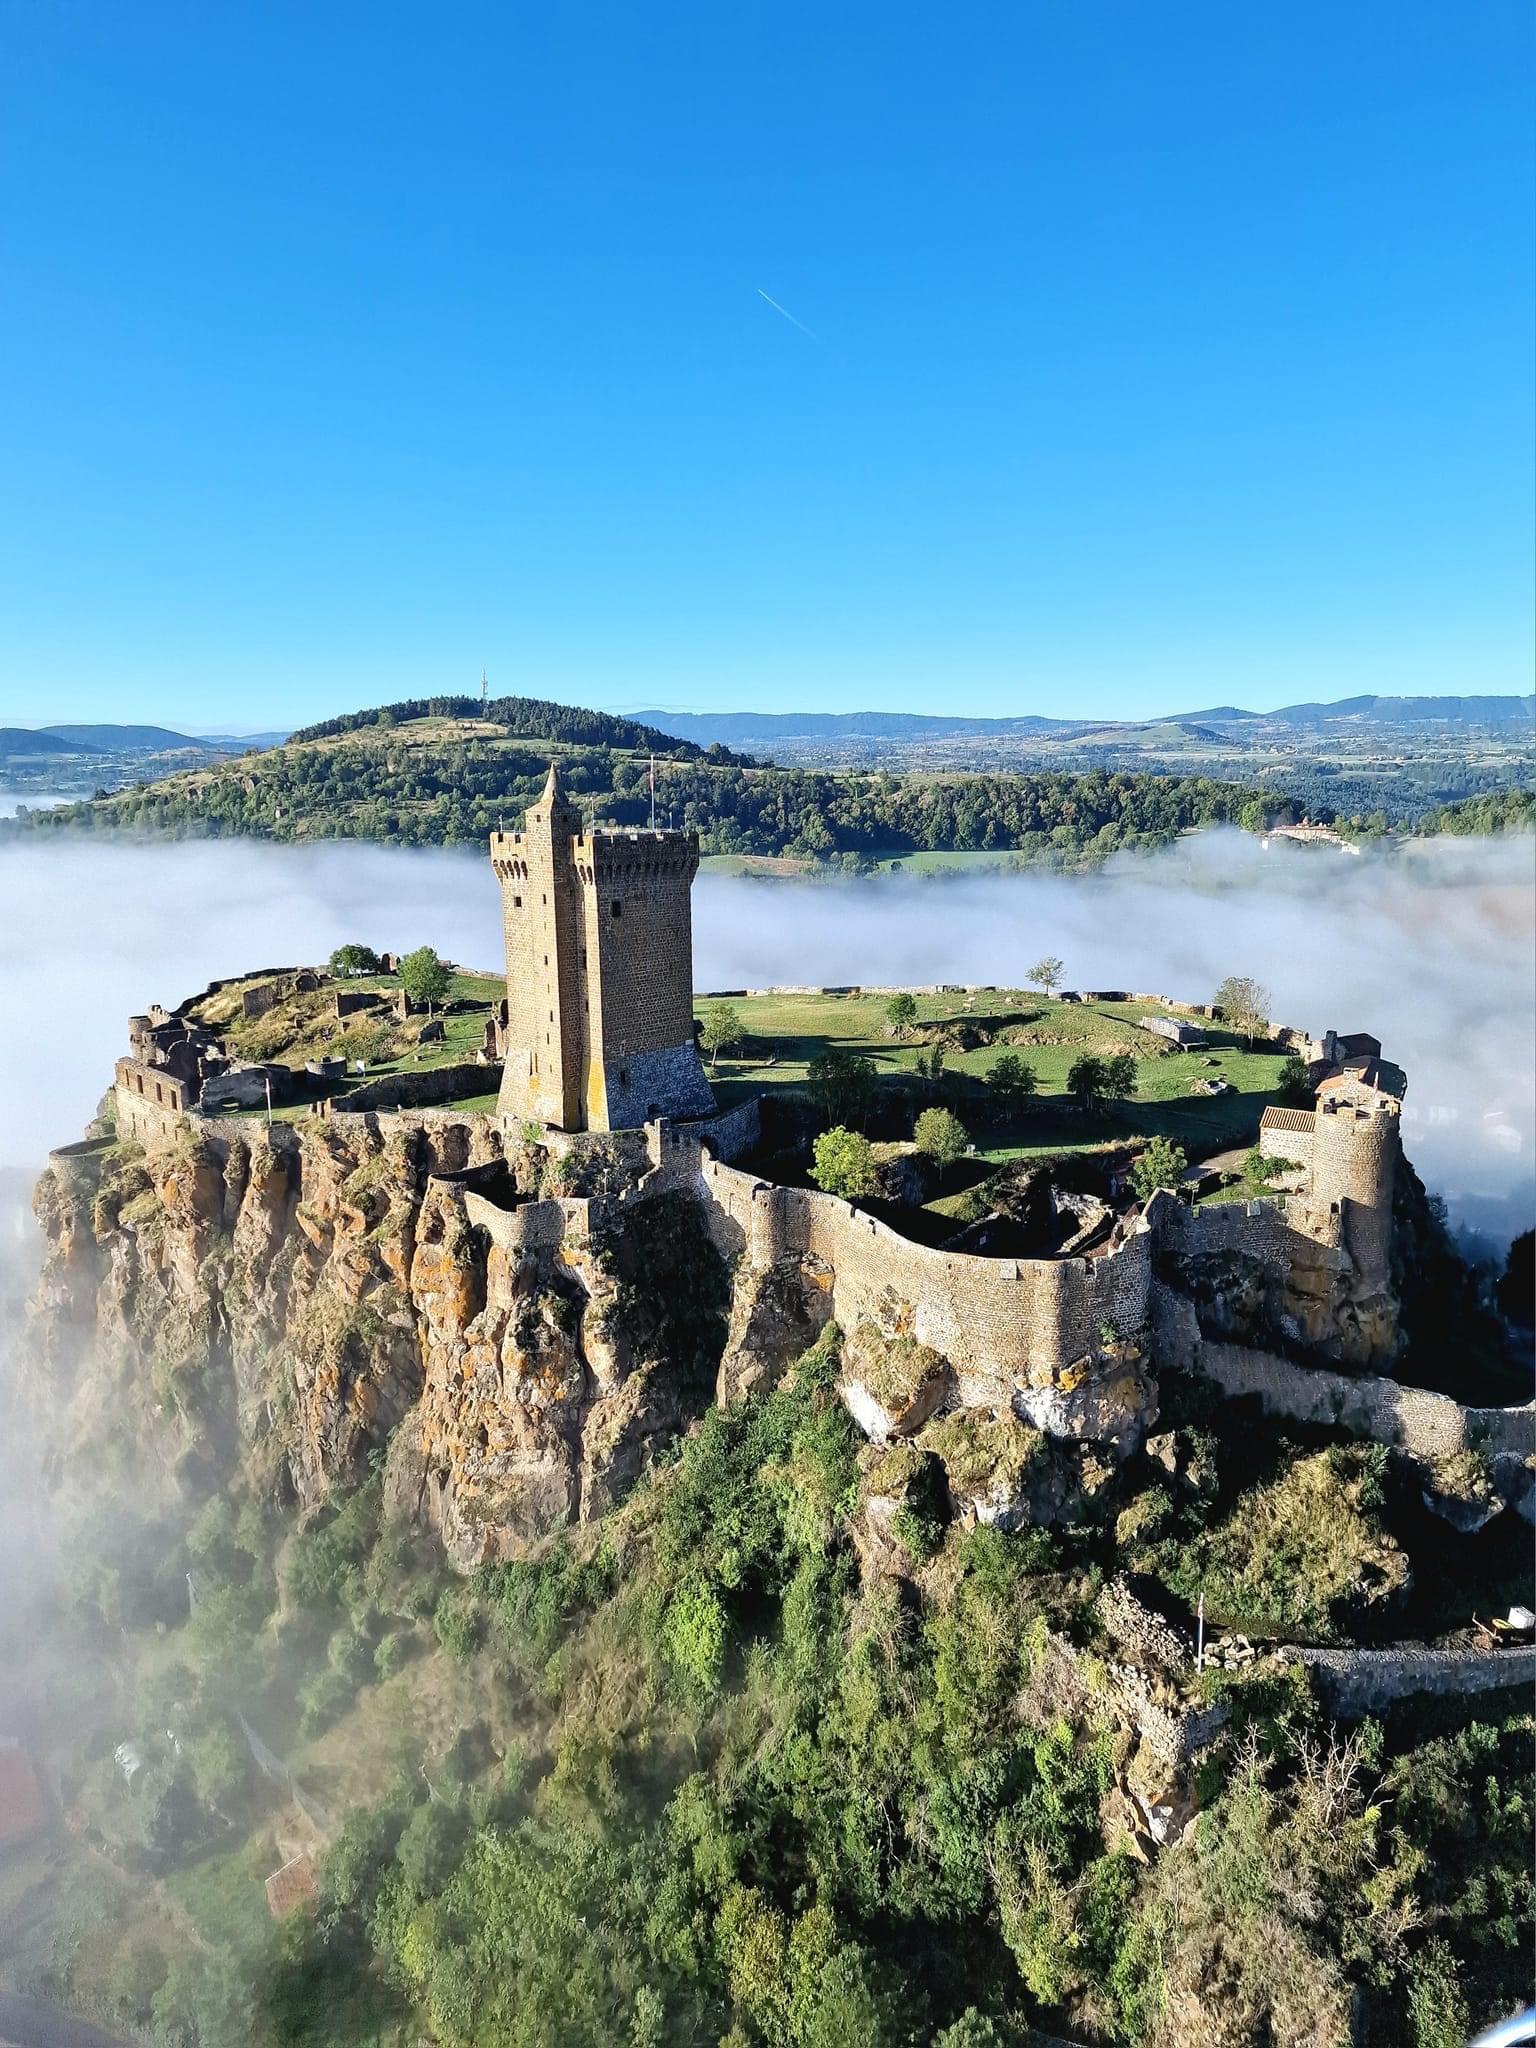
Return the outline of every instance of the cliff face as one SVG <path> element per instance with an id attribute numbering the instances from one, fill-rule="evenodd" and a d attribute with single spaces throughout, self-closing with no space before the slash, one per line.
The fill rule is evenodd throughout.
<path id="1" fill-rule="evenodd" d="M 626 1247 L 578 1242 L 510 1257 L 469 1226 L 462 1190 L 477 1172 L 495 1174 L 507 1200 L 533 1191 L 541 1161 L 526 1153 L 503 1158 L 499 1133 L 474 1124 L 382 1130 L 375 1119 L 294 1126 L 251 1124 L 248 1137 L 178 1135 L 161 1144 L 76 1148 L 42 1178 L 34 1203 L 50 1247 L 33 1303 L 32 1386 L 71 1443 L 90 1442 L 93 1415 L 124 1413 L 147 1466 L 168 1480 L 246 1465 L 278 1496 L 304 1508 L 366 1475 L 370 1456 L 388 1444 L 390 1497 L 438 1528 L 453 1560 L 464 1568 L 604 1508 L 632 1481 L 647 1456 L 709 1398 L 729 1315 L 729 1278 L 685 1203 L 654 1203 L 639 1273 Z"/>

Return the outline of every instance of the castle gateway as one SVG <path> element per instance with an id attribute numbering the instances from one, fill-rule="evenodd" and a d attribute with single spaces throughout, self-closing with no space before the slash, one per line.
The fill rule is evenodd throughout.
<path id="1" fill-rule="evenodd" d="M 690 893 L 699 858 L 697 834 L 662 830 L 584 831 L 552 764 L 542 797 L 528 809 L 524 832 L 492 834 L 490 851 L 503 896 L 507 984 L 507 1025 L 499 1113 L 569 1130 L 634 1128 L 659 1116 L 682 1118 L 711 1114 L 716 1106 L 697 1054 L 694 1032 Z"/>

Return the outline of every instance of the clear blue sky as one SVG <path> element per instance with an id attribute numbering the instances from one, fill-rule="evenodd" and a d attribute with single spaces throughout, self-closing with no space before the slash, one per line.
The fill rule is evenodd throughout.
<path id="1" fill-rule="evenodd" d="M 599 705 L 1137 713 L 1353 693 L 1528 690 L 1532 655 L 1532 25 L 1526 0 L 1390 0 L 913 6 L 905 0 L 554 6 L 17 0 L 0 28 L 0 723 L 108 716 L 251 730 L 414 693 L 492 685 Z"/>

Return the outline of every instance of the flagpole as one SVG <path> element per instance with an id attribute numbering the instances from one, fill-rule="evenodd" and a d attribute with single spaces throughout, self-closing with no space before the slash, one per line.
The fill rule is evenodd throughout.
<path id="1" fill-rule="evenodd" d="M 655 830 L 656 826 L 656 806 L 655 759 L 653 751 L 650 756 L 649 771 L 650 805 L 650 829 Z"/>

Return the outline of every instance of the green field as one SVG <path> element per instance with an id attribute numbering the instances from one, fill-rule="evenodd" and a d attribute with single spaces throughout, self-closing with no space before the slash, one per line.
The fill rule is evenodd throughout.
<path id="1" fill-rule="evenodd" d="M 721 1057 L 709 1076 L 724 1107 L 750 1096 L 803 1091 L 810 1061 L 832 1045 L 866 1053 L 886 1081 L 917 1085 L 917 1061 L 943 1026 L 979 1027 L 992 1041 L 967 1051 L 945 1049 L 946 1091 L 983 1157 L 993 1161 L 1070 1150 L 1101 1149 L 1160 1134 L 1179 1141 L 1192 1161 L 1254 1141 L 1265 1104 L 1277 1100 L 1283 1052 L 1247 1050 L 1237 1035 L 1206 1025 L 1210 1044 L 1204 1051 L 1178 1051 L 1135 1025 L 1145 1006 L 1065 1004 L 1028 992 L 998 991 L 918 997 L 918 1026 L 907 1040 L 887 1036 L 885 996 L 782 995 L 731 999 L 747 1034 L 737 1057 Z M 1138 1086 L 1135 1098 L 1100 1115 L 1085 1117 L 1066 1095 L 1067 1074 L 1079 1054 L 1126 1052 L 1138 1059 Z M 1029 1109 L 1010 1123 L 994 1120 L 984 1076 L 1003 1051 L 1015 1052 L 1035 1070 L 1039 1092 Z M 1216 1098 L 1191 1092 L 1196 1079 L 1220 1075 L 1234 1091 Z M 705 1019 L 719 1003 L 702 1001 L 697 1013 Z"/>

